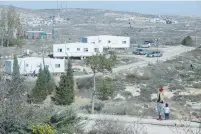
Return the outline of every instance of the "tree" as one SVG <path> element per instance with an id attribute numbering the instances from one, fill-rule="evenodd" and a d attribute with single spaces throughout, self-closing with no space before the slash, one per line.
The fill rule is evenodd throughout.
<path id="1" fill-rule="evenodd" d="M 14 80 L 6 82 L 2 85 L 0 87 L 0 99 L 1 97 L 0 104 L 0 133 L 3 134 L 9 134 L 13 132 L 24 134 L 26 134 L 25 130 L 24 129 L 26 125 L 27 127 L 29 117 L 26 116 L 26 110 L 27 110 L 24 105 L 24 100 L 25 102 L 24 96 L 25 90 L 26 88 L 24 84 L 24 80 L 22 79 L 17 79 L 19 80 Z"/>
<path id="2" fill-rule="evenodd" d="M 192 38 L 190 36 L 186 36 L 188 37 L 185 37 L 181 43 L 182 45 L 186 46 L 190 46 L 194 45 Z"/>
<path id="3" fill-rule="evenodd" d="M 7 24 L 6 20 L 7 22 L 6 17 L 6 13 L 4 7 L 1 12 L 0 26 L 1 32 L 2 33 L 1 38 L 1 45 L 3 48 L 4 42 L 4 40 L 6 28 L 6 22 Z"/>
<path id="4" fill-rule="evenodd" d="M 39 103 L 45 100 L 47 96 L 51 94 L 55 87 L 55 84 L 47 67 L 44 66 L 44 68 L 41 67 L 39 70 L 38 77 L 36 81 L 36 84 L 34 88 L 32 89 L 31 98 L 34 103 Z"/>
<path id="5" fill-rule="evenodd" d="M 18 62 L 17 56 L 15 54 L 13 61 L 13 66 L 12 79 L 14 81 L 18 79 L 20 79 L 20 74 Z"/>
<path id="6" fill-rule="evenodd" d="M 93 72 L 93 81 L 94 85 L 92 93 L 92 114 L 94 114 L 94 97 L 96 93 L 96 80 L 95 78 L 97 73 L 100 72 L 105 73 L 105 71 L 113 72 L 112 71 L 112 67 L 115 65 L 117 57 L 115 53 L 111 51 L 109 52 L 107 53 L 109 54 L 99 54 L 89 57 L 87 61 L 87 65 L 89 65 Z"/>
<path id="7" fill-rule="evenodd" d="M 8 47 L 9 46 L 15 45 L 19 45 L 23 44 L 23 42 L 20 36 L 19 37 L 19 32 L 23 31 L 22 30 L 22 27 L 19 14 L 17 13 L 15 8 L 11 6 L 7 9 L 3 9 L 1 12 L 0 26 L 2 34 L 1 37 L 2 37 L 1 40 L 1 45 L 4 46 Z"/>
<path id="8" fill-rule="evenodd" d="M 100 100 L 108 100 L 108 98 L 112 96 L 114 91 L 113 80 L 111 78 L 105 77 L 107 78 L 102 78 L 99 85 L 97 90 L 97 94 Z"/>
<path id="9" fill-rule="evenodd" d="M 56 104 L 61 105 L 69 105 L 74 102 L 75 93 L 74 88 L 74 80 L 72 66 L 71 61 L 72 60 L 68 59 L 68 67 L 66 73 L 61 76 L 60 79 L 59 85 L 60 86 L 56 87 L 56 94 L 54 98 L 52 99 L 54 100 Z"/>

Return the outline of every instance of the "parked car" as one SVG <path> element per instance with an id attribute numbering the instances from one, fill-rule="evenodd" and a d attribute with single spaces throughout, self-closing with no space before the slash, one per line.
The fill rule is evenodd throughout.
<path id="1" fill-rule="evenodd" d="M 148 53 L 148 52 L 142 49 L 135 49 L 137 50 L 133 51 L 134 54 L 139 55 L 144 55 Z"/>
<path id="2" fill-rule="evenodd" d="M 150 47 L 150 43 L 148 44 L 143 44 L 137 46 L 140 48 L 149 48 Z"/>
<path id="3" fill-rule="evenodd" d="M 147 54 L 146 53 L 146 57 L 161 57 L 162 55 L 163 54 L 159 51 L 154 51 L 152 52 L 151 52 Z"/>

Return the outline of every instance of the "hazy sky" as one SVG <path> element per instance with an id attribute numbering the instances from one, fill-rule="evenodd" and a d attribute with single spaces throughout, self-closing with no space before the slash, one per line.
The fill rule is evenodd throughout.
<path id="1" fill-rule="evenodd" d="M 149 2 L 141 1 L 128 1 L 130 2 L 122 1 L 116 1 L 118 2 L 113 1 L 97 2 L 93 1 L 87 2 L 82 1 L 78 2 L 79 1 L 73 2 L 71 1 L 67 2 L 62 1 L 64 2 L 59 2 L 59 8 L 62 5 L 63 8 L 87 8 L 102 9 L 106 9 L 120 11 L 126 11 L 142 13 L 151 14 L 163 14 L 174 15 L 172 14 L 181 15 L 186 15 L 201 16 L 201 0 L 200 2 L 196 1 L 185 2 L 179 1 L 178 2 L 174 1 L 157 1 L 153 2 L 147 1 Z M 11 5 L 24 8 L 39 9 L 48 9 L 57 8 L 57 1 L 28 1 L 20 1 L 22 2 L 14 1 L 16 2 L 8 1 L 0 1 L 1 6 L 2 5 Z"/>

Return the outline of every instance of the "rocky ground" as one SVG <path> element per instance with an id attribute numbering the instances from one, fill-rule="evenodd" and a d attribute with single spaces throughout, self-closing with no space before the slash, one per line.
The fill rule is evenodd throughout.
<path id="1" fill-rule="evenodd" d="M 201 50 L 199 49 L 193 50 L 195 51 L 185 53 L 175 58 L 162 63 L 155 64 L 151 64 L 148 66 L 143 68 L 139 68 L 138 71 L 122 72 L 122 74 L 114 75 L 115 88 L 115 92 L 113 97 L 111 100 L 102 102 L 102 101 L 97 100 L 96 109 L 98 113 L 116 114 L 123 115 L 137 115 L 142 114 L 151 117 L 155 117 L 155 111 L 156 103 L 155 105 L 157 91 L 160 86 L 164 86 L 165 90 L 166 102 L 168 102 L 172 111 L 171 118 L 183 118 L 184 110 L 188 110 L 186 117 L 190 114 L 194 117 L 198 117 L 200 110 L 200 99 L 201 90 L 200 92 L 201 85 L 200 81 L 201 77 L 200 72 L 201 58 L 200 54 Z M 89 77 L 88 79 L 84 79 L 77 82 L 78 92 L 81 96 L 85 98 L 89 98 L 87 102 L 90 102 L 90 90 L 92 87 L 92 81 Z M 89 112 L 90 108 L 87 106 L 81 107 L 85 112 Z M 191 62 L 194 68 L 190 68 L 190 64 Z M 85 96 L 81 95 L 85 94 Z"/>

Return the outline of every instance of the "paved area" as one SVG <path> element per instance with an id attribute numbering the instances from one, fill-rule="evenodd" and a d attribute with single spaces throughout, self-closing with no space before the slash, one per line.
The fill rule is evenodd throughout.
<path id="1" fill-rule="evenodd" d="M 136 128 L 134 124 L 139 123 L 139 125 L 138 129 L 143 128 L 143 130 L 145 130 L 148 132 L 145 134 L 200 134 L 201 132 L 199 133 L 198 133 L 200 124 L 186 121 L 171 120 L 167 120 L 159 121 L 155 119 L 146 119 L 129 116 L 109 115 L 102 115 L 96 114 L 92 115 L 88 114 L 79 114 L 79 116 L 84 117 L 86 118 L 87 122 L 86 121 L 85 131 L 87 132 L 93 129 L 93 125 L 95 124 L 95 120 L 112 121 L 117 121 L 123 125 L 133 126 L 136 130 Z M 139 132 L 139 134 L 143 134 L 145 133 Z M 189 132 L 192 131 L 194 132 Z"/>

